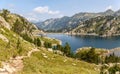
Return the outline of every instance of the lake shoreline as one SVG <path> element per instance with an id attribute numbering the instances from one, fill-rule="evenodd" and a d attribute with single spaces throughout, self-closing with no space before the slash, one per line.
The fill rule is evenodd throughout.
<path id="1" fill-rule="evenodd" d="M 110 50 L 116 48 L 120 47 L 120 45 L 117 44 L 120 44 L 119 39 L 120 41 L 120 38 L 116 36 L 117 37 L 112 37 L 114 36 L 107 38 L 109 37 L 102 37 L 91 35 L 84 35 L 85 36 L 87 37 L 82 37 L 83 35 L 74 35 L 73 36 L 63 33 L 58 33 L 60 34 L 56 33 L 46 33 L 47 35 L 46 34 L 47 37 L 56 39 L 60 41 L 61 45 L 64 45 L 67 41 L 71 46 L 73 51 L 75 51 L 79 48 L 86 47 L 92 47 L 104 49 Z"/>
<path id="2" fill-rule="evenodd" d="M 58 41 L 59 44 L 62 45 L 62 41 L 58 39 L 54 38 L 46 37 L 44 38 L 51 39 L 56 39 L 54 40 Z"/>
<path id="3" fill-rule="evenodd" d="M 64 34 L 74 36 L 94 36 L 101 37 L 105 38 L 110 37 L 120 36 L 120 34 L 107 35 L 100 35 L 93 33 L 87 33 L 89 34 L 83 33 L 44 33 L 47 34 Z"/>
<path id="4" fill-rule="evenodd" d="M 119 52 L 120 54 L 120 47 L 116 47 L 116 48 L 109 49 L 99 48 L 94 48 L 98 50 L 106 51 L 107 52 L 103 54 L 106 56 L 107 56 L 114 53 L 114 55 L 118 56 L 119 58 L 120 56 Z M 90 49 L 95 47 L 83 47 L 79 48 L 74 52 L 77 53 L 82 50 L 85 50 Z"/>
<path id="5" fill-rule="evenodd" d="M 65 34 L 73 36 L 94 36 L 107 38 L 105 37 L 111 37 L 120 36 L 120 34 L 107 35 L 100 35 L 93 33 L 63 33 Z"/>
<path id="6" fill-rule="evenodd" d="M 106 56 L 107 55 L 113 54 L 114 52 L 115 55 L 120 57 L 119 51 L 120 53 L 120 47 L 110 48 L 112 49 L 101 48 L 93 47 L 89 46 L 91 47 L 81 47 L 77 48 L 74 52 L 76 53 L 80 50 L 84 49 L 84 48 L 88 49 L 89 48 L 94 48 L 102 51 L 106 51 L 107 52 L 103 54 Z M 62 44 L 62 40 L 56 38 L 52 38 L 58 40 L 60 44 L 61 46 Z M 59 33 L 60 34 L 65 34 L 63 33 Z M 52 33 L 50 33 L 48 34 L 54 34 Z M 54 33 L 55 34 L 59 34 L 58 33 Z M 48 38 L 50 38 L 49 36 Z M 89 36 L 90 36 L 90 35 L 89 34 Z"/>

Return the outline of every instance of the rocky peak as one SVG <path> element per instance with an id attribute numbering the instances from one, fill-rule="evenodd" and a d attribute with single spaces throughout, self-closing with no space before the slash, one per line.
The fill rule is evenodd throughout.
<path id="1" fill-rule="evenodd" d="M 103 11 L 103 15 L 106 15 L 104 16 L 109 15 L 115 14 L 113 13 L 115 12 L 111 9 L 106 10 L 104 13 Z"/>
<path id="2" fill-rule="evenodd" d="M 113 13 L 115 12 L 111 9 L 109 9 L 104 12 L 108 13 Z"/>

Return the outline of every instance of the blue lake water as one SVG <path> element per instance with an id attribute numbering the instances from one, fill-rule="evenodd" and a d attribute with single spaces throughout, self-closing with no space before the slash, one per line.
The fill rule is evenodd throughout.
<path id="1" fill-rule="evenodd" d="M 79 48 L 84 47 L 92 47 L 101 48 L 110 49 L 118 47 L 120 47 L 120 36 L 112 37 L 102 38 L 104 37 L 90 36 L 72 36 L 64 34 L 47 34 L 47 36 L 51 38 L 55 38 L 61 40 L 62 41 L 62 45 L 64 45 L 67 41 L 71 46 L 72 50 L 74 51 Z"/>

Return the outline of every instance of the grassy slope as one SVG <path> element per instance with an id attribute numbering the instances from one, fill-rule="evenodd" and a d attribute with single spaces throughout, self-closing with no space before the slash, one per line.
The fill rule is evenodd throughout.
<path id="1" fill-rule="evenodd" d="M 95 51 L 96 53 L 101 55 L 108 52 L 108 50 L 100 48 L 95 48 Z M 84 48 L 79 48 L 77 51 L 77 52 L 82 53 L 87 52 L 93 47 L 82 47 Z"/>
<path id="2" fill-rule="evenodd" d="M 4 36 L 4 37 L 8 39 L 9 42 L 6 42 L 0 38 L 0 64 L 2 61 L 6 61 L 11 57 L 18 55 L 27 55 L 25 54 L 33 48 L 33 45 L 30 43 L 21 38 L 20 35 L 19 35 L 16 33 L 11 30 L 13 29 L 9 30 L 2 26 L 4 25 L 4 27 L 7 22 L 10 26 L 12 28 L 15 26 L 13 25 L 17 19 L 21 22 L 17 24 L 23 27 L 21 28 L 20 26 L 20 30 L 21 29 L 23 30 L 19 32 L 22 33 L 24 32 L 22 31 L 26 32 L 30 32 L 28 31 L 36 29 L 34 27 L 34 26 L 25 19 L 22 17 L 18 15 L 9 13 L 10 14 L 5 15 L 7 16 L 6 20 L 7 18 L 7 21 L 5 21 L 5 18 L 1 19 L 0 21 L 0 34 Z M 17 47 L 18 39 L 18 37 L 20 41 L 19 48 L 20 49 L 15 48 Z M 28 33 L 29 35 L 32 33 Z M 0 17 L 0 18 L 3 18 L 1 17 Z M 1 16 L 3 15 L 0 15 Z"/>
<path id="3" fill-rule="evenodd" d="M 29 58 L 24 59 L 24 68 L 22 72 L 19 73 L 22 74 L 98 74 L 99 72 L 94 69 L 97 68 L 94 64 L 91 64 L 81 61 L 70 58 L 67 58 L 67 57 L 56 54 L 55 54 L 52 52 L 47 51 L 44 49 L 42 49 L 38 52 L 33 53 L 31 57 Z M 48 57 L 49 58 L 45 58 L 43 55 L 43 53 L 47 55 Z M 64 62 L 65 61 L 67 62 Z"/>
<path id="4" fill-rule="evenodd" d="M 11 31 L 6 29 L 7 28 L 0 28 L 0 34 L 1 34 L 7 38 L 10 42 L 11 43 L 7 42 L 6 42 L 0 38 L 0 63 L 2 61 L 6 61 L 7 60 L 11 57 L 17 55 L 26 55 L 27 52 L 32 49 L 33 45 L 28 42 L 24 40 L 20 37 L 20 48 L 22 49 L 20 53 L 17 52 L 20 51 L 16 48 L 17 44 L 17 41 L 19 37 L 17 34 Z"/>
<path id="5" fill-rule="evenodd" d="M 43 41 L 50 42 L 53 44 L 60 44 L 59 40 L 46 37 L 41 37 L 39 38 Z"/>
<path id="6" fill-rule="evenodd" d="M 41 52 L 37 52 L 33 54 L 30 58 L 27 58 L 23 60 L 24 62 L 24 67 L 22 72 L 19 73 L 22 74 L 42 74 L 40 73 L 45 74 L 88 74 L 90 72 L 92 74 L 98 74 L 98 71 L 95 71 L 95 67 L 96 67 L 95 65 L 73 59 L 69 58 L 56 54 L 53 53 L 42 49 L 39 51 Z M 30 50 L 32 49 L 33 45 L 28 42 L 27 42 L 21 38 L 20 37 L 21 47 L 23 51 L 19 54 L 18 54 L 18 50 L 16 48 L 17 44 L 17 40 L 19 36 L 15 33 L 4 28 L 0 28 L 0 30 L 1 34 L 5 36 L 10 42 L 10 47 L 6 48 L 4 47 L 6 47 L 8 43 L 3 41 L 3 40 L 0 39 L 0 62 L 3 61 L 7 60 L 11 57 L 15 55 L 24 55 Z M 49 58 L 44 58 L 42 54 L 45 53 L 48 57 Z M 66 60 L 68 61 L 64 62 L 66 58 Z M 43 38 L 44 42 L 46 39 L 44 40 Z M 54 44 L 54 39 L 53 42 Z M 72 64 L 77 64 L 75 65 Z"/>

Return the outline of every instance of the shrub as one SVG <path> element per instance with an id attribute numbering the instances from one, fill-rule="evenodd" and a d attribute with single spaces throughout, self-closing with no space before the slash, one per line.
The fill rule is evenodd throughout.
<path id="1" fill-rule="evenodd" d="M 109 54 L 111 55 L 105 57 L 105 63 L 115 63 L 120 62 L 120 58 L 116 56 L 115 56 L 114 52 L 113 54 Z"/>
<path id="2" fill-rule="evenodd" d="M 23 39 L 29 42 L 33 43 L 33 39 L 29 36 L 27 35 L 29 34 L 22 34 L 21 37 L 22 35 Z"/>
<path id="3" fill-rule="evenodd" d="M 52 48 L 52 43 L 48 42 L 45 41 L 44 44 L 45 47 L 48 48 Z"/>
<path id="4" fill-rule="evenodd" d="M 70 56 L 71 52 L 71 48 L 69 44 L 67 42 L 64 47 L 64 50 L 63 51 L 66 56 Z"/>
<path id="5" fill-rule="evenodd" d="M 8 9 L 3 9 L 0 15 L 7 21 L 7 18 L 9 17 L 7 17 L 10 12 L 11 11 L 6 10 Z"/>
<path id="6" fill-rule="evenodd" d="M 96 63 L 96 64 L 100 62 L 100 60 L 99 55 L 95 53 L 95 48 L 91 48 L 89 51 L 79 52 L 75 54 L 76 58 L 81 59 L 79 60 L 84 60 L 84 61 L 92 63 Z"/>
<path id="7" fill-rule="evenodd" d="M 109 73 L 110 74 L 115 74 L 118 70 L 120 73 L 120 67 L 119 67 L 116 65 L 108 69 Z"/>
<path id="8" fill-rule="evenodd" d="M 39 38 L 35 38 L 34 40 L 34 44 L 39 47 L 40 45 L 41 47 L 41 42 Z"/>

